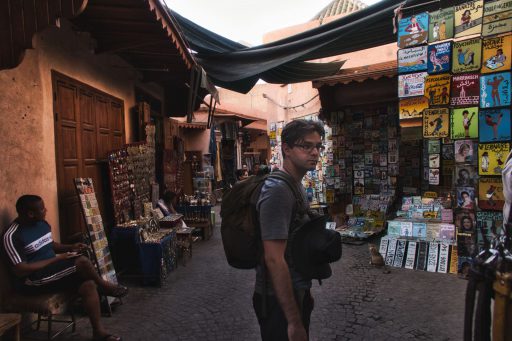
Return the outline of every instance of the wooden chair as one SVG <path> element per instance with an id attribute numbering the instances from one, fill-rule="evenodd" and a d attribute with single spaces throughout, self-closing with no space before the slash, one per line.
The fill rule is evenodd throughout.
<path id="1" fill-rule="evenodd" d="M 51 340 L 66 330 L 71 326 L 73 332 L 76 330 L 75 317 L 71 309 L 74 301 L 77 297 L 76 293 L 68 292 L 64 292 L 51 294 L 31 295 L 29 296 L 20 294 L 15 291 L 12 284 L 13 276 L 7 267 L 5 260 L 0 258 L 0 307 L 2 312 L 17 313 L 34 313 L 38 316 L 37 320 L 32 323 L 36 325 L 36 330 L 40 329 L 41 321 L 48 322 L 47 339 Z M 53 326 L 54 323 L 65 323 L 65 326 L 54 333 Z M 70 320 L 57 319 L 56 316 L 69 315 Z"/>

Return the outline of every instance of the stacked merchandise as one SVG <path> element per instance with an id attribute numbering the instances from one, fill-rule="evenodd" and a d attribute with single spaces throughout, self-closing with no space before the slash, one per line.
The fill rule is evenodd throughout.
<path id="1" fill-rule="evenodd" d="M 271 167 L 277 166 L 279 168 L 283 167 L 282 166 L 281 143 L 281 133 L 284 126 L 284 121 L 274 122 L 270 124 L 269 136 L 269 140 L 271 148 L 271 156 L 270 163 Z"/>
<path id="2" fill-rule="evenodd" d="M 403 197 L 401 210 L 397 211 L 397 218 L 388 222 L 388 235 L 381 240 L 381 250 L 387 264 L 391 266 L 445 273 L 449 270 L 456 273 L 458 260 L 455 243 L 455 232 L 456 228 L 453 222 L 452 202 L 450 198 L 436 198 L 413 196 L 413 197 Z"/>
<path id="3" fill-rule="evenodd" d="M 421 120 L 425 140 L 423 163 L 423 187 L 438 191 L 450 189 L 457 199 L 454 214 L 457 233 L 458 270 L 464 272 L 478 249 L 476 245 L 477 239 L 482 240 L 476 227 L 481 227 L 486 235 L 497 236 L 502 219 L 500 213 L 504 202 L 501 178 L 501 171 L 510 149 L 511 133 L 510 111 L 511 93 L 512 26 L 509 0 L 484 1 L 475 0 L 431 13 L 420 13 L 399 21 L 398 53 L 400 116 L 402 120 Z"/>
<path id="4" fill-rule="evenodd" d="M 334 198 L 334 189 L 340 187 L 340 180 L 337 174 L 339 174 L 339 165 L 333 165 L 333 150 L 332 135 L 330 127 L 325 125 L 324 127 L 325 131 L 324 150 L 320 152 L 319 161 L 315 170 L 307 172 L 302 182 L 306 190 L 307 198 L 310 203 L 314 205 L 333 202 Z"/>

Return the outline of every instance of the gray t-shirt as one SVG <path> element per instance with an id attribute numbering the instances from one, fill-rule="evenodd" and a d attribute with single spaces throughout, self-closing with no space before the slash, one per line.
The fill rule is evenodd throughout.
<path id="1" fill-rule="evenodd" d="M 293 217 L 296 200 L 291 189 L 283 180 L 271 178 L 267 178 L 262 188 L 259 199 L 256 206 L 259 218 L 262 240 L 287 240 L 291 221 Z M 311 288 L 311 279 L 305 278 L 289 266 L 290 273 L 293 287 L 297 289 L 307 289 Z M 256 268 L 256 280 L 255 291 L 261 294 L 263 291 L 263 278 L 262 269 L 259 264 Z M 296 183 L 297 188 L 303 197 L 302 201 L 305 207 L 301 211 L 305 212 L 309 205 L 306 199 L 306 193 L 303 187 L 300 183 Z M 273 294 L 273 290 L 270 278 L 270 274 L 267 271 L 267 294 Z M 302 218 L 299 224 L 305 223 L 309 218 L 306 213 Z"/>

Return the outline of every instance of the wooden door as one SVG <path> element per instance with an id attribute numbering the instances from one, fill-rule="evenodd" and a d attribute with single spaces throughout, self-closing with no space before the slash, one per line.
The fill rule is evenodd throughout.
<path id="1" fill-rule="evenodd" d="M 57 176 L 60 226 L 61 238 L 64 240 L 75 233 L 85 231 L 78 198 L 76 194 L 73 181 L 74 177 L 89 177 L 93 179 L 95 189 L 102 216 L 107 227 L 112 217 L 106 157 L 111 150 L 120 148 L 124 143 L 124 107 L 122 101 L 56 72 L 53 72 L 54 111 L 56 147 Z"/>

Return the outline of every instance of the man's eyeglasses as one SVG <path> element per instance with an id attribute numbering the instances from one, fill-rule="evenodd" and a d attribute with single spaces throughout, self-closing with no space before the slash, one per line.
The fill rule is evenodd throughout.
<path id="1" fill-rule="evenodd" d="M 320 143 L 315 145 L 313 144 L 295 144 L 294 146 L 301 148 L 304 152 L 310 152 L 315 148 L 320 152 L 324 151 L 325 148 L 323 144 Z"/>

